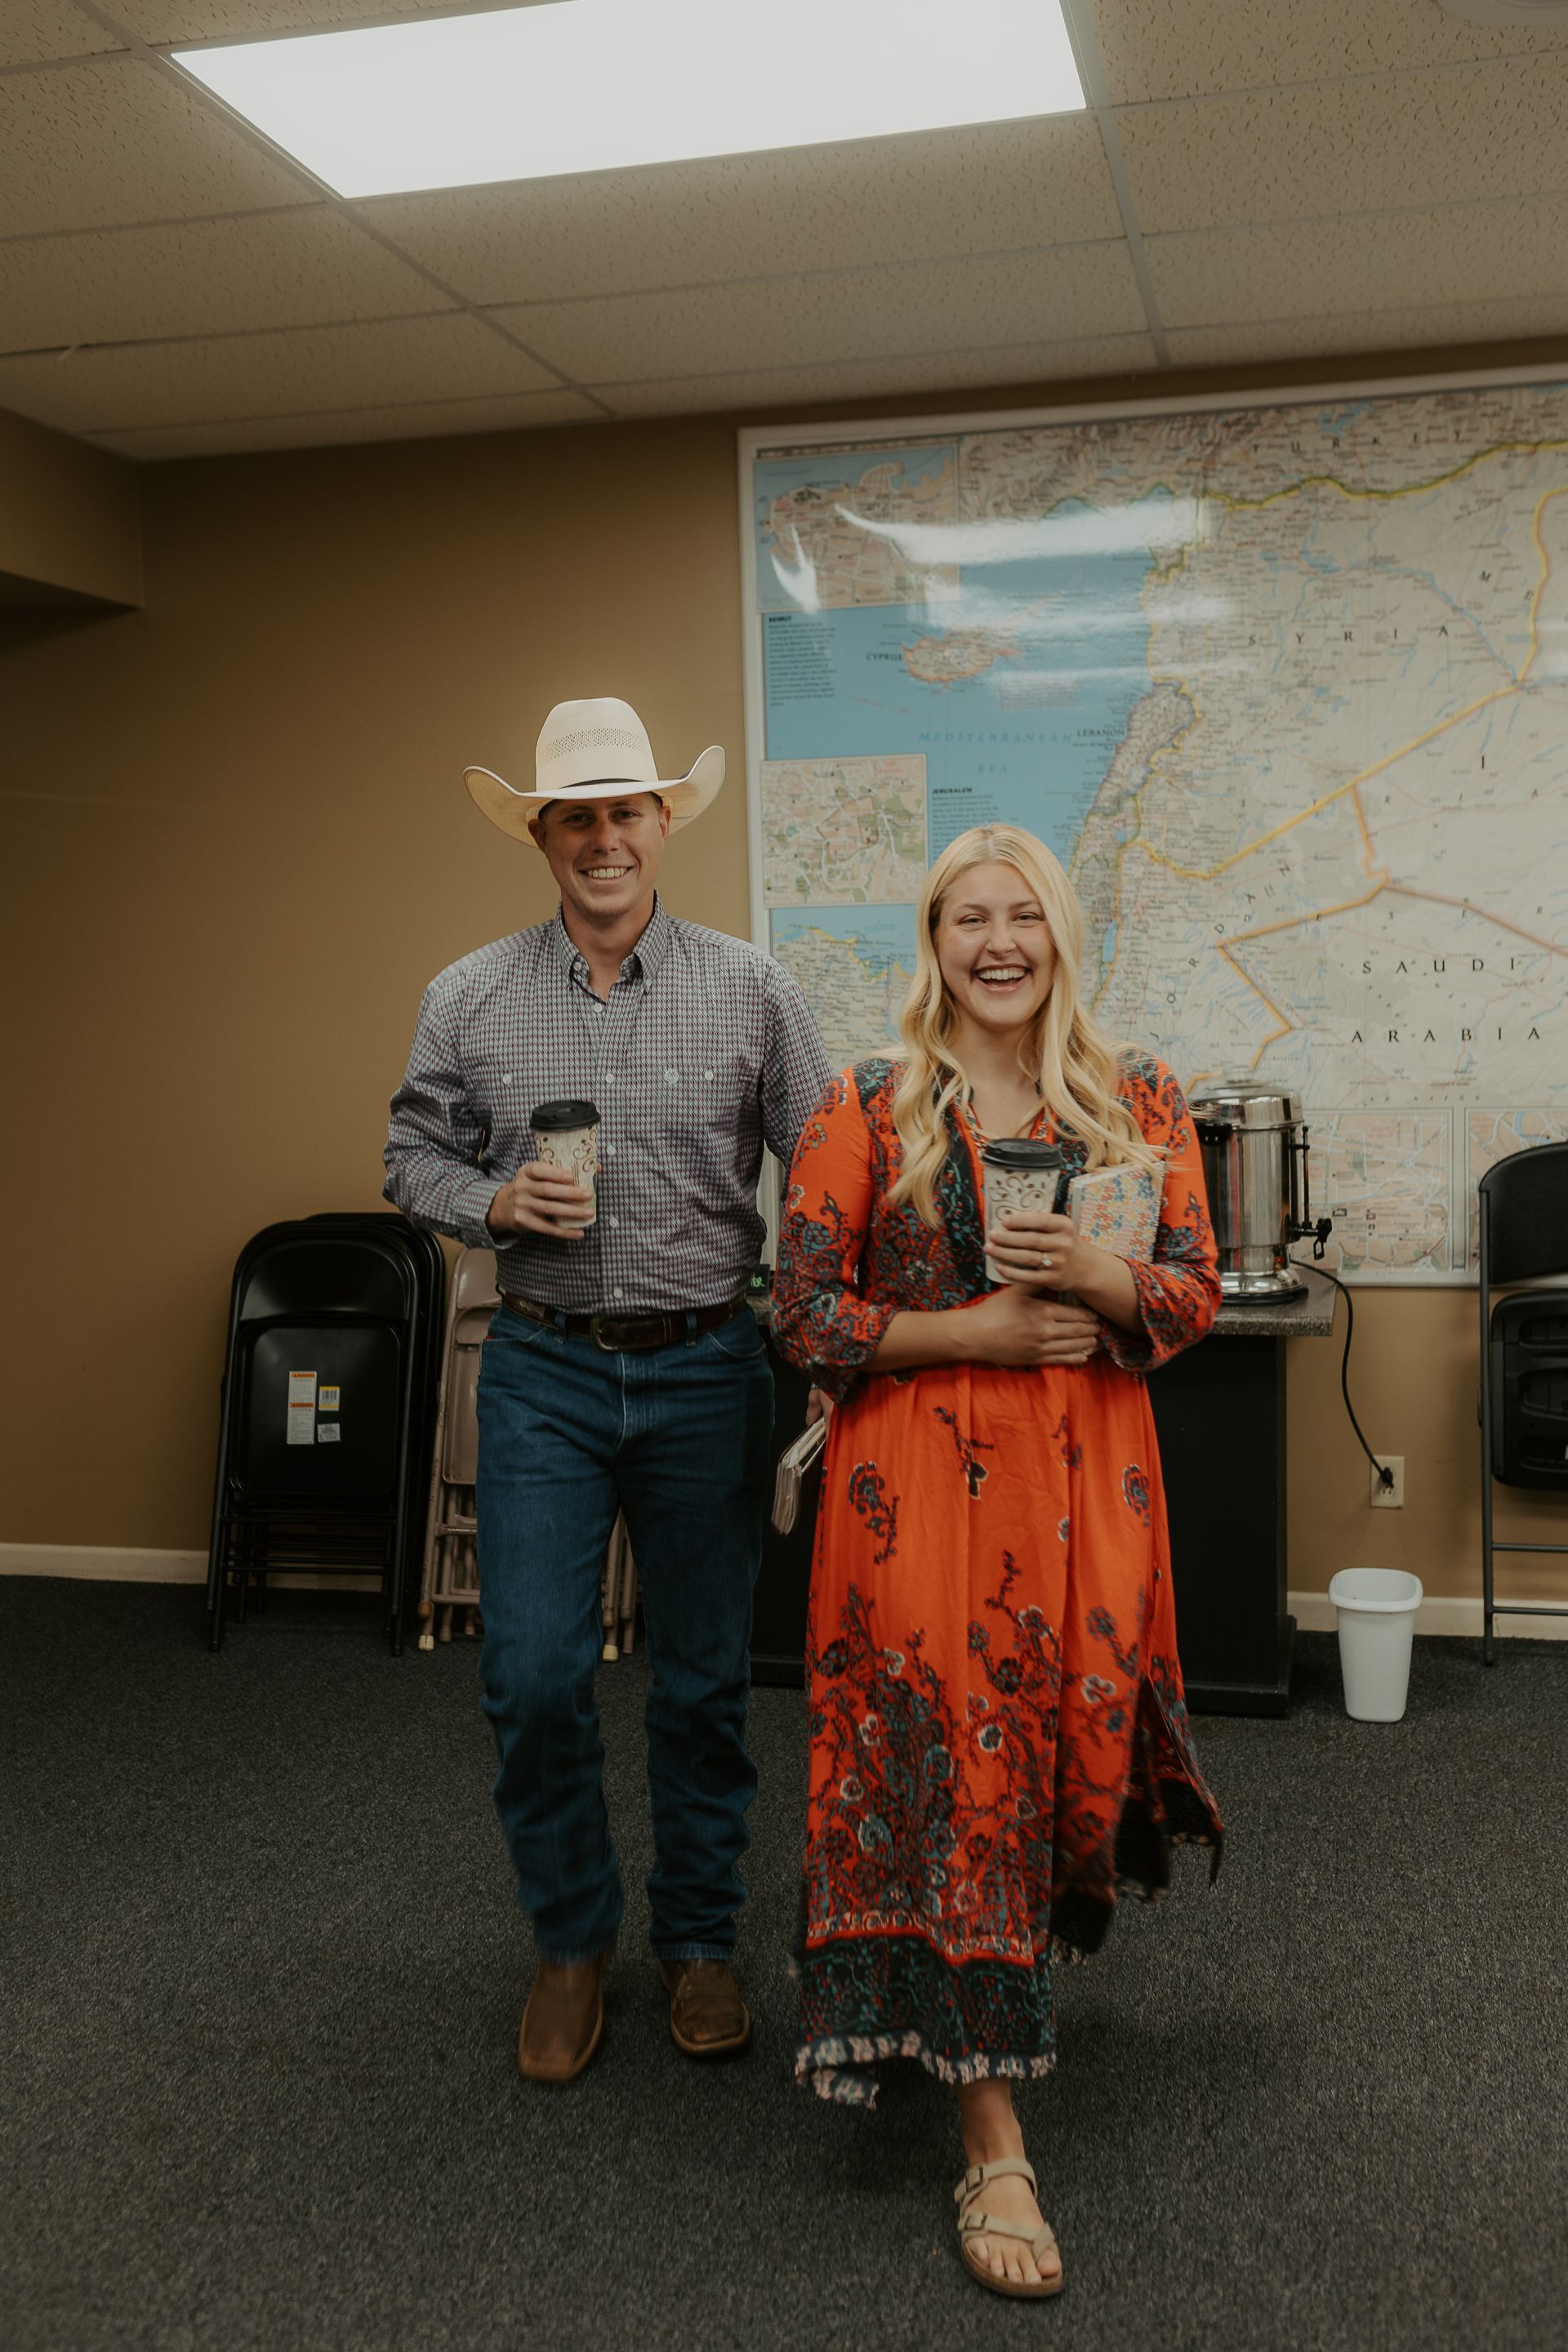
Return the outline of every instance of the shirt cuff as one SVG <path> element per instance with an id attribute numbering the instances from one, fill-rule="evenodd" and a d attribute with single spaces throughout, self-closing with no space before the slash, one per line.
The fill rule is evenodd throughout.
<path id="1" fill-rule="evenodd" d="M 455 1195 L 452 1206 L 452 1229 L 466 1246 L 497 1251 L 506 1244 L 489 1230 L 486 1221 L 487 1213 L 501 1186 L 496 1179 L 481 1175 L 461 1187 Z"/>

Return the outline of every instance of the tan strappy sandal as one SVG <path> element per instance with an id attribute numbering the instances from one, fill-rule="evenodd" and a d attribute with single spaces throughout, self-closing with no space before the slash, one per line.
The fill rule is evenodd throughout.
<path id="1" fill-rule="evenodd" d="M 973 2202 L 988 2181 L 1000 2177 L 1017 2176 L 1026 2179 L 1031 2192 L 1037 2196 L 1037 2178 L 1027 2161 L 1020 2158 L 1006 2158 L 970 2168 L 954 2189 L 962 2260 L 974 2279 L 995 2293 L 1019 2298 L 1037 2299 L 1057 2295 L 1065 2282 L 1061 2269 L 1054 2277 L 1030 2282 L 994 2276 L 987 2264 L 975 2255 L 973 2242 L 978 2238 L 1005 2237 L 1024 2241 L 1037 2266 L 1047 2253 L 1060 2252 L 1052 2229 L 1045 2222 L 1035 2231 L 976 2210 Z"/>

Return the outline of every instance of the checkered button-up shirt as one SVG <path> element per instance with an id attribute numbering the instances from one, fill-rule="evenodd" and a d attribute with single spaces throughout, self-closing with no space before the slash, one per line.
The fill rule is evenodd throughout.
<path id="1" fill-rule="evenodd" d="M 410 1216 L 475 1246 L 497 1248 L 500 1287 L 574 1312 L 616 1313 L 712 1306 L 739 1294 L 760 1255 L 765 1227 L 755 1201 L 764 1141 L 787 1168 L 800 1130 L 832 1075 L 821 1040 L 798 984 L 771 958 L 747 942 L 669 917 L 656 898 L 654 914 L 605 1001 L 594 994 L 587 964 L 556 919 L 479 950 L 444 971 L 425 992 L 406 1074 L 391 1105 L 385 1194 Z M 601 1112 L 597 1221 L 581 1243 L 520 1234 L 500 1246 L 484 1222 L 496 1192 L 536 1152 L 529 1116 L 538 1103 L 587 1097 Z"/>

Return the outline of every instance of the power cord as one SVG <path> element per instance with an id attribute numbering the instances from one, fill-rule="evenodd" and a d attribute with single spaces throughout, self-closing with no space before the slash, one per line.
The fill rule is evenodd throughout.
<path id="1" fill-rule="evenodd" d="M 1377 1460 L 1364 1437 L 1352 1404 L 1348 1386 L 1348 1362 L 1353 1333 L 1353 1297 L 1349 1286 L 1320 1264 L 1314 1270 L 1331 1284 L 1344 1298 L 1347 1309 L 1347 1328 L 1341 1369 L 1341 1386 L 1346 1411 L 1356 1435 L 1383 1487 L 1390 1490 L 1394 1485 L 1394 1472 Z"/>

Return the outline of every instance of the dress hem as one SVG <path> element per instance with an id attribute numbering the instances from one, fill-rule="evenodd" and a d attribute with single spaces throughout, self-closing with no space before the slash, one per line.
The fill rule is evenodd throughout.
<path id="1" fill-rule="evenodd" d="M 801 2045 L 795 2055 L 795 2074 L 797 2084 L 809 2085 L 817 2096 L 833 2103 L 875 2107 L 879 2084 L 872 2068 L 890 2059 L 915 2059 L 932 2077 L 955 2087 L 984 2079 L 1037 2080 L 1045 2078 L 1056 2066 L 1056 2052 L 1026 2055 L 977 2052 L 955 2058 L 933 2049 L 919 2032 L 822 2037 Z"/>

